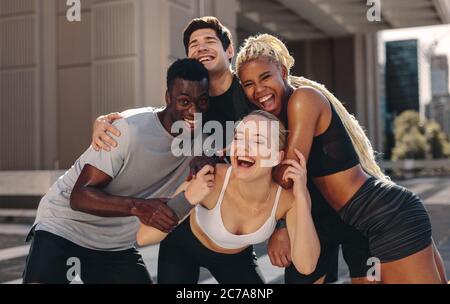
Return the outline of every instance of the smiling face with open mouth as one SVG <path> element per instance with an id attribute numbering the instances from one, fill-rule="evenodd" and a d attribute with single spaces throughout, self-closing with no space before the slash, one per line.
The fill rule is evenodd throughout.
<path id="1" fill-rule="evenodd" d="M 212 63 L 214 63 L 214 61 L 216 58 L 214 55 L 210 54 L 204 54 L 206 55 L 201 55 L 196 58 L 198 60 L 203 64 L 205 65 L 205 67 L 211 64 Z"/>
<path id="2" fill-rule="evenodd" d="M 278 134 L 275 134 L 277 130 L 273 130 L 273 125 L 265 118 L 258 115 L 249 115 L 236 127 L 234 140 L 231 145 L 231 163 L 233 167 L 233 171 L 236 178 L 241 179 L 254 179 L 270 173 L 275 163 L 269 165 L 263 160 L 276 159 L 278 162 L 281 157 L 279 146 L 276 141 Z"/>
<path id="3" fill-rule="evenodd" d="M 199 81 L 190 81 L 179 78 L 174 81 L 173 87 L 167 92 L 166 97 L 167 107 L 171 124 L 177 121 L 183 121 L 184 133 L 193 135 L 196 130 L 202 127 L 201 124 L 200 114 L 205 114 L 208 108 L 208 80 L 206 79 Z"/>
<path id="4" fill-rule="evenodd" d="M 279 117 L 283 107 L 283 103 L 287 92 L 287 87 L 286 82 L 287 76 L 287 72 L 274 63 L 264 58 L 248 61 L 239 69 L 239 78 L 246 94 L 250 101 L 256 105 L 261 109 Z"/>
<path id="5" fill-rule="evenodd" d="M 229 46 L 227 50 L 224 50 L 222 43 L 213 29 L 205 28 L 194 31 L 190 36 L 188 48 L 188 57 L 196 59 L 200 61 L 210 73 L 213 72 L 221 72 L 229 69 L 230 64 L 230 60 L 234 55 L 234 51 L 232 45 Z"/>

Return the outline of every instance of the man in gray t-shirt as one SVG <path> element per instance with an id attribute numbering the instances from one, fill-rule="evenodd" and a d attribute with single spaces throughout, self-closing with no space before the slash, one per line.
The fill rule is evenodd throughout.
<path id="1" fill-rule="evenodd" d="M 149 108 L 130 110 L 122 113 L 123 118 L 114 124 L 122 136 L 115 138 L 119 144 L 117 148 L 110 151 L 95 152 L 91 147 L 83 153 L 69 170 L 56 181 L 40 202 L 35 223 L 32 230 L 33 240 L 24 274 L 24 283 L 66 283 L 78 280 L 88 283 L 151 283 L 150 277 L 140 255 L 134 247 L 137 231 L 141 222 L 166 232 L 170 231 L 177 225 L 178 217 L 165 203 L 164 198 L 170 197 L 187 176 L 191 156 L 174 156 L 171 151 L 172 141 L 179 134 L 170 132 L 175 121 L 184 120 L 187 131 L 194 133 L 196 128 L 202 127 L 192 119 L 195 113 L 204 113 L 208 107 L 208 72 L 201 63 L 192 59 L 177 60 L 169 69 L 167 79 L 166 108 L 160 110 Z"/>

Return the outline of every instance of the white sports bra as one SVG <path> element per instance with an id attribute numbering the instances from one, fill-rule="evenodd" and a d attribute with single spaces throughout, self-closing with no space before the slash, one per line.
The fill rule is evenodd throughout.
<path id="1" fill-rule="evenodd" d="M 236 235 L 229 232 L 224 225 L 221 214 L 221 209 L 222 201 L 230 178 L 232 166 L 230 166 L 227 170 L 223 186 L 219 197 L 215 207 L 210 210 L 200 205 L 196 205 L 196 221 L 198 225 L 209 238 L 220 247 L 227 249 L 237 249 L 262 242 L 268 239 L 272 234 L 276 225 L 276 212 L 282 188 L 279 186 L 277 191 L 274 205 L 271 213 L 269 217 L 263 225 L 259 229 L 252 233 L 241 235 Z"/>

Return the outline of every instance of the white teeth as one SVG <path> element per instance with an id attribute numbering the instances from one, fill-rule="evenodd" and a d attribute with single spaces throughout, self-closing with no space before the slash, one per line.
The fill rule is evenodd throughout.
<path id="1" fill-rule="evenodd" d="M 204 56 L 206 57 L 201 57 L 198 59 L 201 63 L 211 61 L 213 58 L 210 56 Z"/>
<path id="2" fill-rule="evenodd" d="M 259 100 L 260 103 L 263 103 L 269 100 L 273 95 L 266 95 L 268 96 L 261 97 Z"/>
<path id="3" fill-rule="evenodd" d="M 238 157 L 237 159 L 240 161 L 244 161 L 252 163 L 256 163 L 255 162 L 253 159 L 245 157 Z"/>

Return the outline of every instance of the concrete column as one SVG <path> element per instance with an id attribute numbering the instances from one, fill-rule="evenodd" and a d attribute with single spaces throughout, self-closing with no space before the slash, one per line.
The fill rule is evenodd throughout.
<path id="1" fill-rule="evenodd" d="M 38 8 L 37 1 L 28 0 L 24 1 L 8 0 L 1 0 L 0 5 L 0 101 L 0 137 L 2 141 L 0 148 L 0 170 L 21 170 L 38 169 L 41 165 L 40 148 L 41 120 L 39 111 L 40 93 L 39 77 L 38 72 L 41 42 L 38 40 L 39 28 Z"/>
<path id="2" fill-rule="evenodd" d="M 139 4 L 138 23 L 139 23 L 137 36 L 138 44 L 138 68 L 139 72 L 138 83 L 138 90 L 141 91 L 141 96 L 138 95 L 139 106 L 163 106 L 165 103 L 164 99 L 166 84 L 166 72 L 169 64 L 170 44 L 170 35 L 169 4 L 169 0 L 154 0 L 150 1 L 144 0 L 140 0 Z"/>
<path id="3" fill-rule="evenodd" d="M 40 49 L 38 77 L 40 81 L 40 109 L 39 114 L 41 118 L 41 124 L 40 129 L 42 130 L 39 142 L 41 143 L 41 157 L 39 169 L 57 169 L 58 150 L 57 139 L 57 94 L 56 57 L 56 2 L 53 0 L 49 1 L 39 1 L 39 29 L 38 40 L 41 44 Z"/>
<path id="4" fill-rule="evenodd" d="M 378 73 L 378 62 L 377 58 L 378 50 L 377 35 L 374 33 L 355 35 L 355 77 L 356 99 L 356 115 L 361 125 L 366 129 L 368 138 L 369 138 L 375 150 L 382 151 L 383 125 L 380 108 L 381 107 L 379 90 L 380 88 Z"/>
<path id="5" fill-rule="evenodd" d="M 355 115 L 358 120 L 360 124 L 367 128 L 367 120 L 365 103 L 366 83 L 366 73 L 365 40 L 363 35 L 356 35 L 354 40 L 355 56 L 355 84 L 356 92 L 355 107 Z"/>
<path id="6" fill-rule="evenodd" d="M 69 22 L 66 16 L 67 10 L 66 1 L 54 0 L 56 4 L 56 44 L 57 76 L 57 123 L 55 128 L 58 138 L 58 159 L 56 169 L 68 169 L 73 163 L 90 144 L 93 117 L 92 110 L 94 102 L 92 92 L 93 83 L 92 70 L 92 55 L 93 45 L 92 33 L 94 28 L 93 24 L 92 1 L 81 1 L 81 21 Z"/>
<path id="7" fill-rule="evenodd" d="M 225 1 L 221 0 L 204 0 L 200 2 L 206 2 L 204 3 L 211 2 L 211 8 L 210 6 L 211 11 L 210 15 L 216 16 L 230 31 L 232 35 L 236 54 L 239 49 L 237 33 L 237 14 L 239 10 L 239 5 L 237 0 L 229 0 Z"/>

